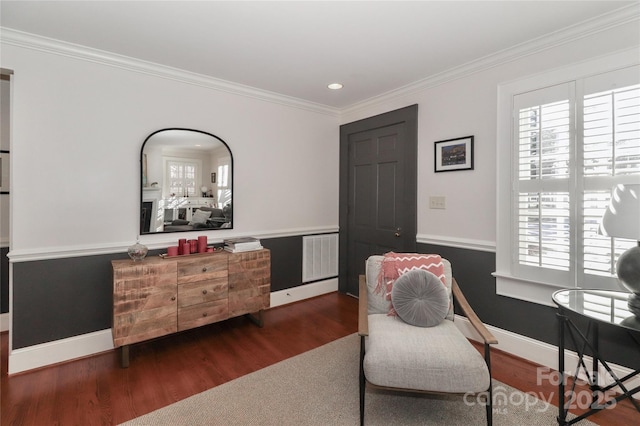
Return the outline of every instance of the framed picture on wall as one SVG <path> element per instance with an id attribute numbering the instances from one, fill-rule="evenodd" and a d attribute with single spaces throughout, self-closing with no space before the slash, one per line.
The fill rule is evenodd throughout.
<path id="1" fill-rule="evenodd" d="M 216 183 L 216 174 L 217 173 L 213 172 L 211 174 L 211 183 Z"/>
<path id="2" fill-rule="evenodd" d="M 0 151 L 0 193 L 5 194 L 9 194 L 10 183 L 9 178 L 10 180 L 9 166 L 10 168 L 10 154 L 5 151 Z"/>
<path id="3" fill-rule="evenodd" d="M 474 135 L 464 137 L 439 141 L 435 142 L 435 161 L 434 172 L 440 172 L 466 170 L 470 170 L 474 169 L 473 154 Z"/>

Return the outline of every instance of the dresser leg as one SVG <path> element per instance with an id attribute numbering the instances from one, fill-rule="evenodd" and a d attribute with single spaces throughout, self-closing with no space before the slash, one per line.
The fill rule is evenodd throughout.
<path id="1" fill-rule="evenodd" d="M 120 348 L 120 355 L 121 367 L 124 368 L 128 368 L 129 366 L 129 345 L 125 345 L 121 347 Z"/>
<path id="2" fill-rule="evenodd" d="M 246 317 L 259 327 L 262 328 L 264 324 L 263 321 L 263 310 L 261 310 L 254 314 L 250 313 L 246 314 Z"/>

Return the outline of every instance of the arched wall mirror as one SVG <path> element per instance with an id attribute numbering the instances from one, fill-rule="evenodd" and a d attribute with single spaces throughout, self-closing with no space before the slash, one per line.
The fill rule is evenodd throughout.
<path id="1" fill-rule="evenodd" d="M 233 217 L 232 201 L 233 167 L 233 159 L 231 151 L 226 143 L 217 136 L 198 130 L 175 128 L 170 128 L 157 131 L 148 136 L 143 144 L 141 152 L 141 201 L 140 234 L 201 230 L 232 229 Z"/>

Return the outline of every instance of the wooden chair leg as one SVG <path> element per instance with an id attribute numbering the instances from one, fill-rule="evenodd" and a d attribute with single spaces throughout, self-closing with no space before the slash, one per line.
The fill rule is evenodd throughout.
<path id="1" fill-rule="evenodd" d="M 365 396 L 365 380 L 363 364 L 365 351 L 365 336 L 361 336 L 360 343 L 360 365 L 359 384 L 360 400 L 360 426 L 364 426 L 364 418 Z"/>

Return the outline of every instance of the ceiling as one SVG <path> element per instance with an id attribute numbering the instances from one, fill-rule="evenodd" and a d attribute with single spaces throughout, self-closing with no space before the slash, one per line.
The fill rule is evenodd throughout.
<path id="1" fill-rule="evenodd" d="M 15 1 L 1 0 L 0 5 L 0 26 L 148 61 L 339 109 L 446 72 L 548 34 L 568 28 L 639 1 L 391 1 L 387 2 L 353 1 L 288 1 L 282 2 L 256 1 Z M 340 81 L 345 87 L 337 91 L 327 90 L 327 84 Z"/>

